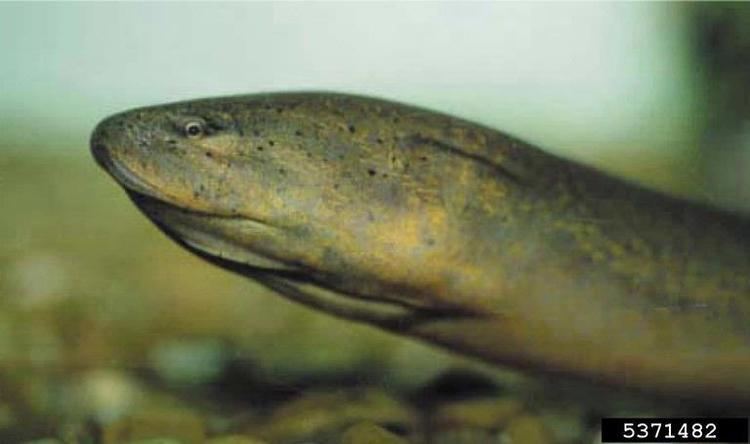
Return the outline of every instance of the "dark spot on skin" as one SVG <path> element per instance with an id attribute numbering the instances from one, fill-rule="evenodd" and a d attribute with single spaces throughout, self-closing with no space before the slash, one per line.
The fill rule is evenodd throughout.
<path id="1" fill-rule="evenodd" d="M 302 136 L 302 131 L 298 130 L 296 130 L 295 133 L 296 136 Z"/>
<path id="2" fill-rule="evenodd" d="M 269 140 L 268 143 L 270 146 L 274 146 L 275 144 L 276 143 L 272 140 Z"/>
<path id="3" fill-rule="evenodd" d="M 211 152 L 207 151 L 204 153 L 206 157 L 211 158 L 213 157 L 213 154 Z"/>
<path id="4" fill-rule="evenodd" d="M 263 149 L 263 146 L 257 146 L 257 151 L 263 151 L 264 147 Z"/>
<path id="5" fill-rule="evenodd" d="M 356 131 L 356 129 L 354 125 L 350 125 L 349 124 L 348 129 L 350 133 L 355 133 Z"/>
<path id="6" fill-rule="evenodd" d="M 377 172 L 373 169 L 368 169 L 368 173 L 370 176 L 374 176 L 376 173 Z"/>

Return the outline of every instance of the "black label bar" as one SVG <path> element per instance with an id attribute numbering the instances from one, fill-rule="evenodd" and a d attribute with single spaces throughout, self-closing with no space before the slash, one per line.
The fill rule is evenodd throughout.
<path id="1" fill-rule="evenodd" d="M 677 443 L 681 442 L 700 443 L 748 443 L 749 427 L 747 417 L 737 417 L 735 418 L 603 418 L 601 423 L 602 437 L 602 443 Z"/>

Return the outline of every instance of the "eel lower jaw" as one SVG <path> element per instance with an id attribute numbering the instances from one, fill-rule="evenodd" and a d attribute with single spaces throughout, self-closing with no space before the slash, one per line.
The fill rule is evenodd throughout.
<path id="1" fill-rule="evenodd" d="M 237 261 L 230 256 L 210 253 L 194 242 L 181 237 L 168 227 L 154 220 L 155 224 L 168 236 L 197 256 L 219 267 L 246 277 L 292 301 L 332 315 L 336 317 L 368 323 L 392 330 L 402 329 L 422 315 L 418 310 L 396 303 L 363 299 L 329 289 L 318 283 L 311 274 L 300 268 L 287 265 L 280 262 L 273 262 L 262 256 L 256 256 L 261 260 L 247 261 Z"/>
<path id="2" fill-rule="evenodd" d="M 251 252 L 227 242 L 200 231 L 190 231 L 166 222 L 164 216 L 166 212 L 188 218 L 192 221 L 203 220 L 221 223 L 236 223 L 262 226 L 260 222 L 248 220 L 240 216 L 219 216 L 180 208 L 156 198 L 126 188 L 130 197 L 136 205 L 158 228 L 175 241 L 199 257 L 222 268 L 247 277 L 291 300 L 340 318 L 365 322 L 393 330 L 404 329 L 415 321 L 446 315 L 430 312 L 391 301 L 367 299 L 328 288 L 314 276 L 314 270 L 307 270 L 301 265 L 289 263 Z"/>

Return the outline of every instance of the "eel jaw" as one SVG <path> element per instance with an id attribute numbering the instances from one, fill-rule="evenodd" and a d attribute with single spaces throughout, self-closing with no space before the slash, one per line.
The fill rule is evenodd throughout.
<path id="1" fill-rule="evenodd" d="M 369 323 L 390 330 L 404 330 L 417 321 L 445 317 L 447 313 L 427 310 L 391 301 L 383 301 L 367 299 L 328 288 L 314 277 L 314 273 L 300 265 L 287 263 L 233 246 L 226 241 L 218 240 L 209 234 L 191 230 L 190 236 L 169 224 L 156 215 L 166 211 L 174 215 L 181 215 L 188 218 L 262 225 L 266 224 L 239 216 L 223 216 L 181 208 L 158 198 L 152 193 L 146 194 L 125 186 L 126 191 L 134 203 L 164 234 L 189 251 L 207 261 L 222 268 L 242 275 L 255 281 L 288 299 L 340 318 Z"/>

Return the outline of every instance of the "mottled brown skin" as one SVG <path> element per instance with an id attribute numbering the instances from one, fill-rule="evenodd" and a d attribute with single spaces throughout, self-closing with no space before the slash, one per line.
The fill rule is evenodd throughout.
<path id="1" fill-rule="evenodd" d="M 670 395 L 746 403 L 750 402 L 750 225 L 740 217 L 649 191 L 554 156 L 488 128 L 426 110 L 370 98 L 324 93 L 288 93 L 218 98 L 143 108 L 116 115 L 100 123 L 91 138 L 94 157 L 125 188 L 138 207 L 175 241 L 212 262 L 248 276 L 290 298 L 342 317 L 368 322 L 396 332 L 417 337 L 494 363 L 565 374 Z"/>

